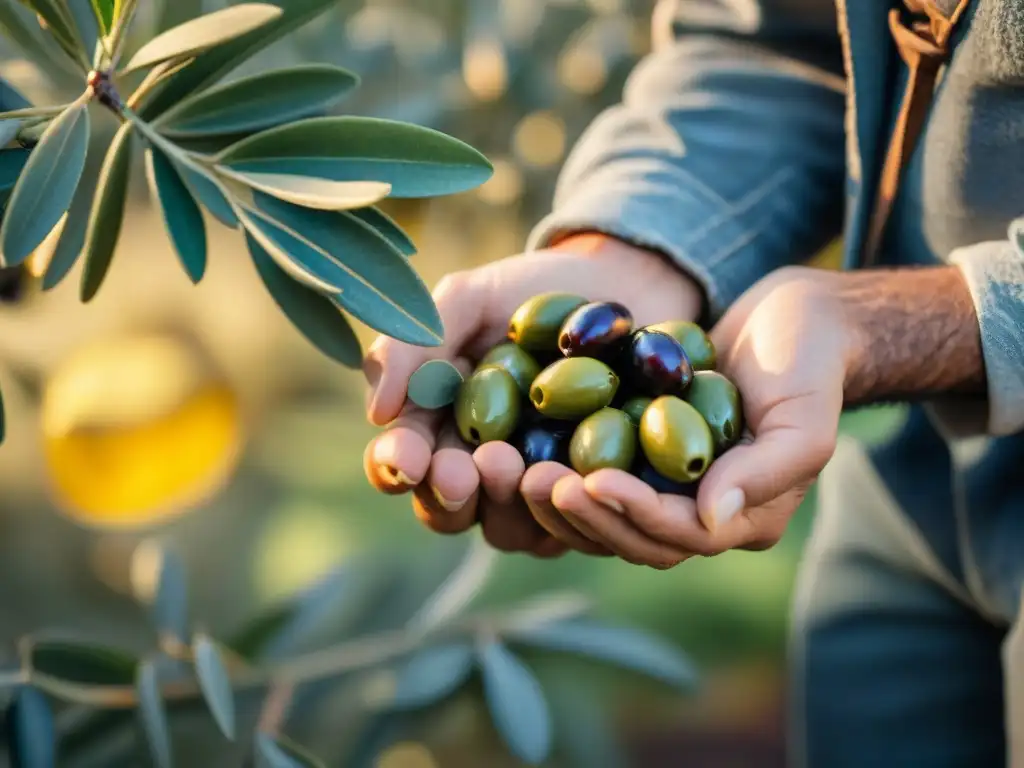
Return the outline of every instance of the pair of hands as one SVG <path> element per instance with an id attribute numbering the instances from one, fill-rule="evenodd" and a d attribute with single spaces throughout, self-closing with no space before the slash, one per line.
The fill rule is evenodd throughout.
<path id="1" fill-rule="evenodd" d="M 367 446 L 363 464 L 370 483 L 385 494 L 412 494 L 414 514 L 433 531 L 455 535 L 479 524 L 486 540 L 498 549 L 555 558 L 570 549 L 665 570 L 694 555 L 710 556 L 732 549 L 764 549 L 776 544 L 804 495 L 833 453 L 842 404 L 849 336 L 841 310 L 830 297 L 829 274 L 799 267 L 779 270 L 755 285 L 732 306 L 710 333 L 719 355 L 719 369 L 736 383 L 743 396 L 748 433 L 743 441 L 715 462 L 701 481 L 696 500 L 658 493 L 637 478 L 618 470 L 602 470 L 584 477 L 557 463 L 541 463 L 527 469 L 515 448 L 503 442 L 487 443 L 475 449 L 462 443 L 450 422 L 405 402 L 410 375 L 427 359 L 446 358 L 467 373 L 478 359 L 506 335 L 509 317 L 526 298 L 547 291 L 570 291 L 595 300 L 615 300 L 632 309 L 637 326 L 673 319 L 695 319 L 701 311 L 702 291 L 663 257 L 600 235 L 580 235 L 565 240 L 555 248 L 505 259 L 472 271 L 450 275 L 439 284 L 434 296 L 447 332 L 444 346 L 432 349 L 418 348 L 382 337 L 371 347 L 364 368 L 370 387 L 367 409 L 371 423 L 390 426 Z"/>

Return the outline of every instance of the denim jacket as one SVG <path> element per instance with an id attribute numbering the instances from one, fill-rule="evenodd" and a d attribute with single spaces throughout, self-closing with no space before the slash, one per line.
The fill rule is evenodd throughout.
<path id="1" fill-rule="evenodd" d="M 775 268 L 807 260 L 834 237 L 844 236 L 846 267 L 854 267 L 864 240 L 905 70 L 890 37 L 886 13 L 898 3 L 885 0 L 660 0 L 654 15 L 655 49 L 633 72 L 621 103 L 597 118 L 574 149 L 559 180 L 553 212 L 533 230 L 530 247 L 540 247 L 559 231 L 598 230 L 667 254 L 704 287 L 714 320 L 750 285 Z M 954 33 L 952 57 L 940 80 L 930 115 L 907 169 L 880 258 L 882 264 L 949 262 L 963 270 L 977 307 L 988 379 L 988 396 L 972 423 L 962 417 L 971 409 L 933 407 L 958 434 L 1012 435 L 1024 431 L 1024 0 L 974 0 Z M 934 0 L 942 8 L 955 0 Z"/>

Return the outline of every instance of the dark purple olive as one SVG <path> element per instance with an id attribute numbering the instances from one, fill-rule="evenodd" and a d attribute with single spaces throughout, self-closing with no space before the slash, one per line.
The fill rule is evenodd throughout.
<path id="1" fill-rule="evenodd" d="M 633 328 L 633 318 L 627 307 L 615 302 L 593 302 L 578 308 L 567 317 L 561 328 L 558 343 L 559 349 L 565 357 L 591 357 L 607 361 L 615 357 L 621 348 L 621 344 L 629 335 Z"/>
<path id="2" fill-rule="evenodd" d="M 665 477 L 656 471 L 642 455 L 633 465 L 632 474 L 659 493 L 685 496 L 691 498 L 696 498 L 698 482 L 686 483 L 678 482 Z"/>
<path id="3" fill-rule="evenodd" d="M 693 381 L 694 371 L 682 346 L 677 340 L 665 333 L 641 329 L 632 335 L 622 363 L 622 370 L 633 390 L 653 398 L 665 395 L 682 396 Z"/>
<path id="4" fill-rule="evenodd" d="M 539 428 L 567 439 L 571 437 L 579 424 L 579 420 L 566 420 L 549 418 L 534 409 L 531 402 L 528 407 L 524 404 L 521 431 L 530 428 Z"/>
<path id="5" fill-rule="evenodd" d="M 568 465 L 568 446 L 571 439 L 572 432 L 567 432 L 554 431 L 539 425 L 525 427 L 512 443 L 522 456 L 527 467 L 543 462 L 552 461 Z"/>

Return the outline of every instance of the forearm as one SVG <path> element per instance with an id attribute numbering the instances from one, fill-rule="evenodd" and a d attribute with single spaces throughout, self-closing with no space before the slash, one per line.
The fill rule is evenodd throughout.
<path id="1" fill-rule="evenodd" d="M 850 342 L 847 352 L 847 372 L 844 396 L 845 405 L 855 405 L 884 401 L 919 400 L 950 394 L 985 395 L 986 375 L 978 319 L 970 291 L 961 270 L 954 266 L 937 267 L 872 270 L 836 275 L 834 290 L 849 330 Z"/>

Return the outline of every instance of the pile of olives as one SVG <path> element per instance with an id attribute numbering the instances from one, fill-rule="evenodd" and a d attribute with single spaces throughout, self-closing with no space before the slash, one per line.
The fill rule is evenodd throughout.
<path id="1" fill-rule="evenodd" d="M 674 320 L 636 329 L 629 309 L 616 302 L 594 302 L 568 293 L 546 293 L 527 300 L 511 317 L 507 340 L 490 350 L 456 391 L 454 406 L 455 421 L 462 439 L 474 446 L 492 441 L 508 441 L 521 453 L 527 466 L 548 460 L 563 463 L 584 475 L 606 467 L 632 472 L 660 492 L 690 494 L 714 460 L 738 441 L 743 427 L 740 393 L 728 378 L 714 371 L 717 356 L 713 344 L 696 323 Z"/>

